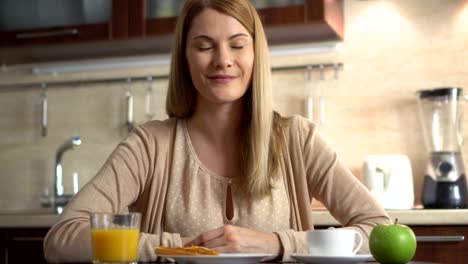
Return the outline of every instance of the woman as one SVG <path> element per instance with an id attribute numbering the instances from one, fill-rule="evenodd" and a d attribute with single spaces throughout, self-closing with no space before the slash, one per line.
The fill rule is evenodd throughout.
<path id="1" fill-rule="evenodd" d="M 166 107 L 170 119 L 163 121 L 152 121 L 139 127 L 117 147 L 95 178 L 83 188 L 66 208 L 57 224 L 49 231 L 44 244 L 45 256 L 50 261 L 90 261 L 91 255 L 89 213 L 97 211 L 104 212 L 137 211 L 142 213 L 139 261 L 155 261 L 154 248 L 161 245 L 175 247 L 194 244 L 212 248 L 220 252 L 259 253 L 276 253 L 284 260 L 290 260 L 291 253 L 305 251 L 304 230 L 314 229 L 310 206 L 313 197 L 321 201 L 345 227 L 359 230 L 366 238 L 374 225 L 391 222 L 384 210 L 376 204 L 366 189 L 344 166 L 317 133 L 315 125 L 300 117 L 284 118 L 271 110 L 271 77 L 268 48 L 263 29 L 256 10 L 248 0 L 187 0 L 177 23 Z"/>

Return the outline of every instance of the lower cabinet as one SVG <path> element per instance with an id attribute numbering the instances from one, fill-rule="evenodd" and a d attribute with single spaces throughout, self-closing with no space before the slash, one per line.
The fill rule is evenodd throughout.
<path id="1" fill-rule="evenodd" d="M 458 263 L 462 264 L 468 263 L 468 226 L 410 226 L 413 230 L 418 238 L 417 249 L 416 255 L 413 260 L 418 261 L 425 261 L 437 263 L 458 264 Z"/>
<path id="2" fill-rule="evenodd" d="M 43 254 L 43 242 L 49 228 L 22 228 L 20 229 L 0 229 L 1 241 L 1 247 L 2 251 L 0 254 L 1 259 L 0 263 L 10 264 L 35 263 L 47 263 Z"/>
<path id="3" fill-rule="evenodd" d="M 413 230 L 418 238 L 417 250 L 413 261 L 423 261 L 436 263 L 459 264 L 466 264 L 468 260 L 468 225 L 466 226 L 410 226 Z M 9 229 L 0 229 L 0 263 L 10 264 L 35 263 L 35 264 L 46 263 L 43 254 L 43 241 L 49 228 L 11 228 Z M 319 229 L 325 227 L 316 227 Z"/>
<path id="4" fill-rule="evenodd" d="M 7 262 L 6 255 L 7 248 L 6 247 L 6 241 L 7 239 L 6 232 L 0 229 L 0 263 L 5 263 Z"/>
<path id="5" fill-rule="evenodd" d="M 411 227 L 418 239 L 416 253 L 413 259 L 415 261 L 449 264 L 468 264 L 468 225 L 432 226 L 419 226 L 411 225 Z M 321 226 L 317 226 L 316 229 L 323 229 L 329 227 Z"/>

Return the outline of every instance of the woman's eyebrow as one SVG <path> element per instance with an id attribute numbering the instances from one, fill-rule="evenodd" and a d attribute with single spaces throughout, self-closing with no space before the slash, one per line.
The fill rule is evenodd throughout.
<path id="1" fill-rule="evenodd" d="M 193 38 L 193 40 L 200 39 L 206 39 L 211 41 L 215 41 L 214 40 L 212 37 L 205 35 L 198 35 Z M 238 37 L 248 37 L 250 36 L 244 33 L 238 33 L 236 34 L 235 34 L 229 37 L 228 39 L 231 40 Z"/>
<path id="2" fill-rule="evenodd" d="M 242 33 L 237 33 L 239 34 L 235 34 L 229 37 L 229 40 L 231 40 L 238 37 L 249 37 L 249 35 Z"/>

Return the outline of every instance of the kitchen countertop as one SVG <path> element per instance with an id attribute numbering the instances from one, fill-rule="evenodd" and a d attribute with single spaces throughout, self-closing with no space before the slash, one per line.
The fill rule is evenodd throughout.
<path id="1" fill-rule="evenodd" d="M 0 214 L 0 228 L 49 228 L 58 220 L 59 216 L 55 214 Z"/>
<path id="2" fill-rule="evenodd" d="M 408 225 L 468 225 L 468 209 L 413 209 L 411 210 L 387 210 L 387 212 L 392 219 L 398 218 L 398 223 Z M 327 210 L 322 210 L 313 212 L 314 222 L 315 226 L 327 226 L 340 225 L 330 214 Z"/>
<path id="3" fill-rule="evenodd" d="M 392 219 L 397 218 L 399 223 L 409 225 L 468 225 L 468 209 L 439 209 L 435 210 L 423 209 L 416 209 L 412 210 L 387 210 L 388 213 Z M 46 228 L 50 227 L 58 220 L 59 216 L 55 214 L 47 213 L 21 213 L 17 212 L 13 213 L 3 213 L 0 210 L 0 228 Z M 333 218 L 327 210 L 317 210 L 312 213 L 315 226 L 335 226 L 340 224 Z"/>

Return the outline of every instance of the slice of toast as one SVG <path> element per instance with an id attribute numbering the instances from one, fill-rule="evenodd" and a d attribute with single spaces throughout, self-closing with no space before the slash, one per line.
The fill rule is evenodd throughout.
<path id="1" fill-rule="evenodd" d="M 159 255 L 219 255 L 219 253 L 211 249 L 204 247 L 199 246 L 181 247 L 173 248 L 161 246 L 155 248 L 155 253 Z"/>

